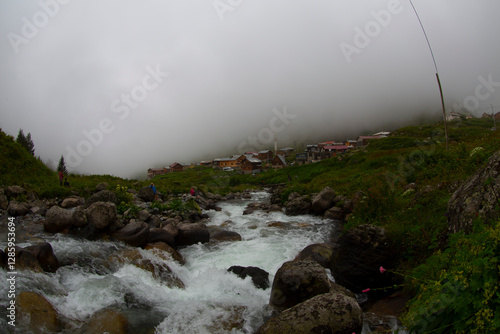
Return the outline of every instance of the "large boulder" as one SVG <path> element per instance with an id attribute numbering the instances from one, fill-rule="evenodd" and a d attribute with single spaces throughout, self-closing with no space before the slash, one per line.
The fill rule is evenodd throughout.
<path id="1" fill-rule="evenodd" d="M 149 237 L 149 231 L 150 229 L 147 223 L 134 220 L 131 220 L 126 226 L 119 230 L 113 233 L 113 237 L 118 240 L 122 241 L 132 246 L 140 247 L 148 243 Z"/>
<path id="2" fill-rule="evenodd" d="M 86 200 L 85 204 L 85 208 L 86 208 L 90 207 L 93 203 L 100 202 L 111 202 L 115 204 L 118 204 L 118 200 L 116 194 L 113 192 L 109 190 L 103 190 L 94 194 L 89 198 Z"/>
<path id="3" fill-rule="evenodd" d="M 145 247 L 146 250 L 149 250 L 153 252 L 158 254 L 161 250 L 161 252 L 165 252 L 171 255 L 172 258 L 181 264 L 185 264 L 185 260 L 182 255 L 176 250 L 172 247 L 166 243 L 162 242 L 156 242 L 152 243 L 148 243 Z M 164 259 L 167 260 L 167 258 Z"/>
<path id="4" fill-rule="evenodd" d="M 155 200 L 155 196 L 154 192 L 151 187 L 146 186 L 139 189 L 137 196 L 138 197 L 144 201 L 147 202 L 152 202 Z"/>
<path id="5" fill-rule="evenodd" d="M 43 296 L 35 292 L 23 291 L 16 297 L 16 307 L 19 319 L 16 319 L 16 323 L 26 325 L 28 330 L 34 333 L 54 333 L 60 331 L 60 325 L 57 312 L 49 301 Z"/>
<path id="6" fill-rule="evenodd" d="M 79 206 L 84 205 L 85 201 L 84 198 L 76 196 L 70 196 L 72 197 L 65 198 L 61 204 L 61 207 L 64 208 L 71 208 Z"/>
<path id="7" fill-rule="evenodd" d="M 290 196 L 288 201 L 286 205 L 286 214 L 289 215 L 298 215 L 309 214 L 311 210 L 311 202 L 309 196 L 306 195 L 297 197 L 292 197 L 293 193 Z M 290 201 L 290 197 L 292 198 Z"/>
<path id="8" fill-rule="evenodd" d="M 25 202 L 19 202 L 15 200 L 11 200 L 8 205 L 7 212 L 8 210 L 9 215 L 14 216 L 23 216 L 27 214 L 28 214 L 30 208 L 28 204 Z"/>
<path id="9" fill-rule="evenodd" d="M 117 209 L 115 204 L 110 202 L 95 202 L 85 209 L 85 214 L 87 218 L 88 223 L 93 224 L 97 230 L 104 230 L 115 222 L 117 218 Z"/>
<path id="10" fill-rule="evenodd" d="M 54 206 L 47 210 L 46 216 L 43 225 L 46 232 L 57 233 L 62 231 L 70 227 L 72 222 L 73 211 L 62 208 L 58 206 Z"/>
<path id="11" fill-rule="evenodd" d="M 331 284 L 325 269 L 321 265 L 316 262 L 310 261 L 290 261 L 284 263 L 277 271 L 272 285 L 270 301 L 270 305 L 279 310 L 284 310 L 313 297 L 317 295 L 330 292 Z"/>
<path id="12" fill-rule="evenodd" d="M 333 202 L 336 195 L 334 190 L 330 187 L 326 186 L 316 195 L 312 198 L 312 201 L 311 206 L 314 213 L 320 215 L 322 214 L 333 206 L 334 202 Z"/>
<path id="13" fill-rule="evenodd" d="M 15 262 L 16 270 L 27 270 L 35 272 L 43 272 L 43 269 L 37 259 L 34 255 L 33 252 L 27 249 L 16 247 L 15 252 Z"/>
<path id="14" fill-rule="evenodd" d="M 349 230 L 340 236 L 338 243 L 338 247 L 332 258 L 330 268 L 333 275 L 337 283 L 355 292 L 359 292 L 367 288 L 378 288 L 391 285 L 389 279 L 391 275 L 383 275 L 379 272 L 381 266 L 388 268 L 392 267 L 393 258 L 385 228 L 377 226 L 365 224 Z"/>
<path id="15" fill-rule="evenodd" d="M 210 236 L 210 241 L 212 242 L 237 241 L 241 241 L 242 239 L 241 235 L 239 233 L 232 231 L 225 230 L 220 228 L 211 228 L 210 230 L 209 228 Z"/>
<path id="16" fill-rule="evenodd" d="M 92 315 L 88 322 L 85 326 L 85 333 L 98 333 L 121 334 L 126 334 L 130 332 L 129 323 L 126 317 L 121 313 L 115 310 L 109 309 L 105 309 L 99 311 Z"/>
<path id="17" fill-rule="evenodd" d="M 151 228 L 149 234 L 149 236 L 148 243 L 163 242 L 174 248 L 176 248 L 175 235 L 166 229 L 160 228 Z"/>
<path id="18" fill-rule="evenodd" d="M 342 334 L 361 333 L 363 322 L 363 313 L 361 308 L 355 299 L 339 293 L 325 293 L 313 297 L 282 312 L 275 317 L 269 320 L 257 330 L 256 334 L 326 334 L 335 333 Z"/>
<path id="19" fill-rule="evenodd" d="M 31 251 L 41 267 L 45 272 L 50 272 L 54 273 L 60 267 L 59 262 L 53 251 L 52 247 L 49 243 L 45 242 L 46 243 L 26 247 L 25 250 Z"/>
<path id="20" fill-rule="evenodd" d="M 305 248 L 295 257 L 294 261 L 314 261 L 318 263 L 325 268 L 329 268 L 332 256 L 333 256 L 334 246 L 330 244 L 323 243 L 314 244 L 310 245 Z"/>
<path id="21" fill-rule="evenodd" d="M 461 231 L 470 232 L 475 219 L 480 218 L 484 223 L 497 221 L 500 216 L 500 211 L 496 208 L 499 204 L 500 192 L 500 151 L 492 156 L 485 167 L 481 168 L 456 190 L 448 202 L 447 212 L 448 226 L 448 233 L 454 233 Z"/>
<path id="22" fill-rule="evenodd" d="M 345 213 L 342 208 L 336 207 L 331 207 L 331 208 L 327 210 L 324 214 L 323 218 L 328 219 L 337 220 L 341 221 L 345 219 Z"/>
<path id="23" fill-rule="evenodd" d="M 269 277 L 269 273 L 257 267 L 252 267 L 232 266 L 227 270 L 233 273 L 244 280 L 248 276 L 250 276 L 254 285 L 258 288 L 265 290 L 270 286 Z"/>
<path id="24" fill-rule="evenodd" d="M 178 234 L 176 238 L 176 244 L 179 246 L 186 246 L 195 244 L 200 243 L 207 243 L 210 239 L 210 235 L 208 230 L 206 226 L 202 223 L 185 223 L 179 225 L 178 230 Z"/>

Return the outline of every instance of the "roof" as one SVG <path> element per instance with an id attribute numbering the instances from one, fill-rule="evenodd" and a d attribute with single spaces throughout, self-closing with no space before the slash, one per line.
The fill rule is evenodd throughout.
<path id="1" fill-rule="evenodd" d="M 286 165 L 286 161 L 284 157 L 280 155 L 275 155 L 273 159 L 273 162 L 275 158 L 278 157 L 281 161 L 283 164 L 284 165 Z"/>
<path id="2" fill-rule="evenodd" d="M 379 132 L 372 135 L 374 136 L 386 136 L 390 134 L 390 132 L 386 132 L 388 131 L 384 132 Z"/>
<path id="3" fill-rule="evenodd" d="M 183 166 L 179 163 L 176 162 L 172 164 L 168 167 L 172 168 L 177 166 L 181 166 L 181 167 Z"/>
<path id="4" fill-rule="evenodd" d="M 255 158 L 247 158 L 246 160 L 252 163 L 261 163 L 263 162 L 259 159 Z"/>
<path id="5" fill-rule="evenodd" d="M 238 159 L 240 157 L 238 156 L 239 157 L 234 158 L 236 157 L 224 158 L 217 158 L 213 160 L 214 162 L 219 161 L 233 161 Z"/>
<path id="6" fill-rule="evenodd" d="M 258 152 L 259 154 L 262 153 L 268 153 L 272 151 L 269 150 L 263 150 Z"/>
<path id="7" fill-rule="evenodd" d="M 286 147 L 284 148 L 278 149 L 278 151 L 292 151 L 295 149 L 291 147 Z"/>

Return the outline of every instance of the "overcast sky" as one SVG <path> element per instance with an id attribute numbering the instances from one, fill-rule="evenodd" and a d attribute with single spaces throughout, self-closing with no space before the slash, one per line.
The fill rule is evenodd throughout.
<path id="1" fill-rule="evenodd" d="M 293 140 L 302 141 L 321 139 L 342 140 L 363 133 L 386 130 L 390 121 L 399 126 L 423 113 L 440 116 L 441 106 L 435 68 L 424 34 L 409 1 L 319 0 L 58 0 L 24 1 L 5 0 L 0 2 L 0 128 L 15 137 L 20 128 L 32 135 L 37 155 L 51 166 L 64 154 L 67 165 L 73 171 L 131 177 L 146 173 L 147 168 L 166 166 L 174 162 L 186 163 L 245 150 L 273 148 L 272 137 L 277 134 L 279 146 L 293 145 Z M 476 114 L 500 110 L 499 0 L 413 0 L 431 44 L 449 111 L 462 105 Z"/>

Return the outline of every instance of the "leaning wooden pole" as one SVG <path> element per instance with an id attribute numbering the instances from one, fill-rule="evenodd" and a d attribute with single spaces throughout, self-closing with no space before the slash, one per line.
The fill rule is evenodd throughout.
<path id="1" fill-rule="evenodd" d="M 437 72 L 436 71 L 436 76 L 438 83 L 440 94 L 442 105 L 443 118 L 445 135 L 446 139 L 446 150 L 448 151 L 449 148 L 448 139 L 447 124 L 445 104 L 443 96 L 442 88 L 439 76 Z"/>

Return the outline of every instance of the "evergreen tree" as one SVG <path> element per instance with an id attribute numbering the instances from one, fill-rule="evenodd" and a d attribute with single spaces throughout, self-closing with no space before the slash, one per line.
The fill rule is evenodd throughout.
<path id="1" fill-rule="evenodd" d="M 26 142 L 27 144 L 27 140 L 22 129 L 20 129 L 18 133 L 18 135 L 16 141 L 18 143 L 24 147 L 26 148 L 27 147 Z"/>
<path id="2" fill-rule="evenodd" d="M 34 156 L 35 151 L 34 146 L 34 144 L 32 140 L 31 135 L 29 132 L 28 135 L 26 137 L 26 147 L 29 153 Z"/>
<path id="3" fill-rule="evenodd" d="M 34 144 L 32 140 L 31 135 L 29 132 L 27 136 L 25 136 L 23 131 L 24 130 L 20 129 L 17 137 L 16 142 L 23 146 L 30 154 L 34 155 L 35 150 L 34 148 Z"/>
<path id="4" fill-rule="evenodd" d="M 57 169 L 58 172 L 61 171 L 65 174 L 67 174 L 67 170 L 65 164 L 63 155 L 61 155 Z"/>

